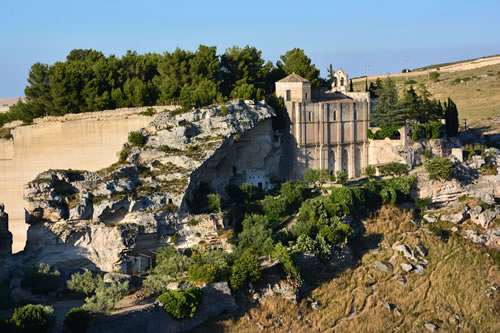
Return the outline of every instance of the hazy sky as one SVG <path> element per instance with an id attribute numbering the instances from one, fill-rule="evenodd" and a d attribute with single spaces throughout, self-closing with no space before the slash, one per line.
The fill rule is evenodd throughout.
<path id="1" fill-rule="evenodd" d="M 90 48 L 121 56 L 129 49 L 142 53 L 172 51 L 177 47 L 194 50 L 201 44 L 217 46 L 219 54 L 232 45 L 252 45 L 262 50 L 264 59 L 275 61 L 288 50 L 297 47 L 304 49 L 325 77 L 327 64 L 332 63 L 335 69 L 341 67 L 352 76 L 365 75 L 366 64 L 370 64 L 370 75 L 401 71 L 404 67 L 404 57 L 409 56 L 409 68 L 436 63 L 467 59 L 500 53 L 500 0 L 463 1 L 459 0 L 375 1 L 305 1 L 283 0 L 209 1 L 87 0 L 83 1 L 65 0 L 0 0 L 1 16 L 0 41 L 0 97 L 22 96 L 30 66 L 35 62 L 52 63 L 64 60 L 69 51 L 76 48 Z"/>

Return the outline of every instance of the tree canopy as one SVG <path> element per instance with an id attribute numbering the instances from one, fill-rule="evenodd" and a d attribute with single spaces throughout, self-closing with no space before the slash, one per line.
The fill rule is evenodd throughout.
<path id="1" fill-rule="evenodd" d="M 262 59 L 262 52 L 253 46 L 232 46 L 219 55 L 215 46 L 200 45 L 195 52 L 178 48 L 172 52 L 139 54 L 129 50 L 121 58 L 114 55 L 105 56 L 101 51 L 89 49 L 73 49 L 64 60 L 51 65 L 39 63 L 33 64 L 28 75 L 28 84 L 25 89 L 26 103 L 18 102 L 8 113 L 0 115 L 0 126 L 9 121 L 20 120 L 29 123 L 35 118 L 49 115 L 58 116 L 70 113 L 76 113 L 118 108 L 148 106 L 160 104 L 179 103 L 183 108 L 204 106 L 230 98 L 251 99 L 262 99 L 274 93 L 274 82 L 294 72 L 312 81 L 313 85 L 320 85 L 328 81 L 319 77 L 320 72 L 301 49 L 296 48 L 285 53 L 276 64 Z"/>

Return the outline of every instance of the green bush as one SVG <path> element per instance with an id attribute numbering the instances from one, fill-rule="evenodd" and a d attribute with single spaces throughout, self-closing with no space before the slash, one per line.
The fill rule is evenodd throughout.
<path id="1" fill-rule="evenodd" d="M 67 330 L 72 333 L 84 333 L 87 331 L 91 317 L 91 313 L 85 309 L 76 307 L 71 309 L 66 315 L 64 321 L 64 325 Z"/>
<path id="2" fill-rule="evenodd" d="M 425 159 L 430 159 L 432 156 L 432 152 L 428 150 L 424 150 L 424 153 L 423 154 Z"/>
<path id="3" fill-rule="evenodd" d="M 273 258 L 278 259 L 282 265 L 285 273 L 288 277 L 292 278 L 294 281 L 300 285 L 302 284 L 302 279 L 299 268 L 297 264 L 294 260 L 290 252 L 286 247 L 282 245 L 279 241 L 275 246 L 272 254 Z"/>
<path id="4" fill-rule="evenodd" d="M 208 194 L 207 198 L 210 211 L 213 213 L 217 213 L 220 212 L 221 208 L 221 199 L 219 194 Z"/>
<path id="5" fill-rule="evenodd" d="M 143 146 L 145 142 L 145 138 L 143 134 L 142 133 L 138 131 L 133 131 L 135 132 L 130 132 L 128 136 L 128 142 L 136 146 Z"/>
<path id="6" fill-rule="evenodd" d="M 224 117 L 228 115 L 228 109 L 226 105 L 227 104 L 222 104 L 220 108 L 220 116 L 223 116 Z"/>
<path id="7" fill-rule="evenodd" d="M 24 288 L 28 288 L 34 293 L 46 293 L 57 289 L 59 282 L 59 278 L 60 274 L 57 270 L 53 272 L 50 272 L 50 265 L 40 263 L 38 268 L 34 267 L 26 270 L 21 283 Z"/>
<path id="8" fill-rule="evenodd" d="M 193 282 L 197 282 L 210 283 L 214 282 L 216 278 L 216 269 L 214 265 L 210 264 L 205 264 L 201 265 L 197 264 L 194 264 L 189 267 L 188 271 L 188 275 L 189 281 Z"/>
<path id="9" fill-rule="evenodd" d="M 230 275 L 231 271 L 232 255 L 220 249 L 216 249 L 205 252 L 201 254 L 194 255 L 192 259 L 192 263 L 198 265 L 210 265 L 214 267 L 216 274 L 215 278 L 217 281 L 226 280 Z"/>
<path id="10" fill-rule="evenodd" d="M 262 269 L 259 261 L 257 256 L 249 251 L 245 251 L 239 258 L 235 260 L 234 264 L 232 267 L 232 272 L 230 280 L 231 287 L 235 290 L 242 288 L 248 281 L 256 281 L 260 279 Z"/>
<path id="11" fill-rule="evenodd" d="M 287 204 L 285 199 L 281 197 L 266 196 L 262 202 L 262 206 L 264 214 L 268 218 L 270 223 L 274 225 L 279 222 L 282 217 L 286 216 L 287 212 Z"/>
<path id="12" fill-rule="evenodd" d="M 269 220 L 265 216 L 254 214 L 246 216 L 242 223 L 243 227 L 243 231 L 238 234 L 238 249 L 240 253 L 248 250 L 259 255 L 269 254 L 273 250 L 272 231 Z"/>
<path id="13" fill-rule="evenodd" d="M 363 170 L 363 174 L 369 178 L 370 180 L 374 178 L 376 174 L 376 168 L 373 166 L 368 166 Z"/>
<path id="14" fill-rule="evenodd" d="M 342 185 L 346 183 L 348 179 L 348 175 L 347 171 L 337 171 L 336 173 L 336 177 L 337 183 L 342 184 Z"/>
<path id="15" fill-rule="evenodd" d="M 379 167 L 379 169 L 382 175 L 391 175 L 400 177 L 400 176 L 408 174 L 409 168 L 409 167 L 406 163 L 402 163 L 392 162 L 390 163 Z"/>
<path id="16" fill-rule="evenodd" d="M 68 289 L 88 295 L 94 292 L 102 278 L 101 276 L 97 276 L 94 278 L 91 271 L 87 271 L 83 274 L 77 273 L 73 274 L 70 280 L 67 281 L 67 285 Z"/>
<path id="17" fill-rule="evenodd" d="M 203 290 L 197 287 L 192 287 L 182 290 L 170 290 L 164 293 L 157 298 L 163 305 L 163 309 L 168 313 L 172 315 L 176 319 L 180 320 L 182 319 L 193 318 L 202 300 L 203 294 Z"/>
<path id="18" fill-rule="evenodd" d="M 453 164 L 449 159 L 437 156 L 425 162 L 424 166 L 428 174 L 430 179 L 437 180 L 444 180 L 449 179 L 454 169 Z"/>
<path id="19" fill-rule="evenodd" d="M 15 332 L 24 332 L 28 333 L 37 332 L 48 332 L 51 327 L 55 324 L 55 318 L 53 312 L 53 308 L 49 306 L 46 306 L 29 304 L 22 307 L 16 309 L 10 320 L 10 324 L 15 327 Z"/>
<path id="20" fill-rule="evenodd" d="M 90 311 L 94 313 L 106 313 L 111 311 L 114 309 L 114 305 L 128 293 L 128 282 L 121 283 L 117 282 L 105 283 L 101 280 L 99 280 L 97 287 L 95 290 L 95 295 L 85 298 L 85 304 L 81 307 L 84 309 Z"/>
<path id="21" fill-rule="evenodd" d="M 434 82 L 437 82 L 440 75 L 440 73 L 436 71 L 434 71 L 429 73 L 429 79 Z"/>

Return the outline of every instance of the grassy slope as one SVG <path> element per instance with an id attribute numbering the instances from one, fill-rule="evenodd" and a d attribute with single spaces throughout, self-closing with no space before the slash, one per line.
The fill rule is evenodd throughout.
<path id="1" fill-rule="evenodd" d="M 384 207 L 364 222 L 366 233 L 358 242 L 357 246 L 363 248 L 367 240 L 374 236 L 382 238 L 376 250 L 360 252 L 356 266 L 343 272 L 338 272 L 312 292 L 311 296 L 322 304 L 320 310 L 312 310 L 306 301 L 296 305 L 277 297 L 263 299 L 260 304 L 247 313 L 254 319 L 249 320 L 246 314 L 240 318 L 216 322 L 204 328 L 214 332 L 257 332 L 257 321 L 266 326 L 263 331 L 284 332 L 392 332 L 427 332 L 424 324 L 430 322 L 440 327 L 440 331 L 447 332 L 462 331 L 499 332 L 500 295 L 498 291 L 487 295 L 494 283 L 500 284 L 500 268 L 487 253 L 485 249 L 466 242 L 463 238 L 452 235 L 446 240 L 441 240 L 425 229 L 416 229 L 410 222 L 410 213 L 391 207 Z M 399 266 L 406 260 L 393 252 L 391 245 L 400 240 L 413 249 L 420 241 L 428 250 L 428 263 L 422 276 L 412 272 L 406 273 Z M 394 272 L 384 273 L 373 267 L 376 260 L 386 262 L 393 256 Z M 381 302 L 392 304 L 400 311 L 400 315 L 394 311 L 389 311 Z M 398 281 L 398 276 L 405 276 L 408 285 L 404 288 Z M 302 321 L 297 318 L 298 310 L 302 313 Z M 451 319 L 457 316 L 458 322 Z"/>
<path id="2" fill-rule="evenodd" d="M 444 102 L 449 95 L 457 105 L 461 124 L 463 123 L 463 118 L 466 118 L 468 123 L 476 123 L 482 120 L 494 119 L 500 117 L 500 64 L 496 64 L 475 69 L 452 72 L 441 72 L 438 82 L 432 82 L 428 80 L 428 75 L 424 74 L 410 77 L 409 80 L 414 80 L 418 83 L 414 84 L 414 88 L 423 83 L 434 96 Z M 402 91 L 405 87 L 405 77 L 392 78 L 397 82 L 398 88 Z M 364 90 L 365 85 L 364 81 L 355 81 L 353 90 L 358 91 Z M 457 83 L 455 79 L 459 78 L 466 81 Z M 369 79 L 369 82 L 376 81 Z"/>

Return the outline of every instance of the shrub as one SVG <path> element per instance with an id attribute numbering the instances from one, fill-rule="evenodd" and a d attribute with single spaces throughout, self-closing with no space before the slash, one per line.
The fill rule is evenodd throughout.
<path id="1" fill-rule="evenodd" d="M 242 251 L 249 250 L 254 253 L 259 254 L 269 254 L 272 250 L 273 246 L 273 242 L 271 237 L 272 233 L 269 220 L 265 216 L 254 214 L 245 217 L 242 223 L 243 227 L 243 231 L 238 236 L 238 250 Z"/>
<path id="2" fill-rule="evenodd" d="M 117 282 L 105 283 L 101 280 L 100 280 L 95 291 L 95 295 L 85 298 L 85 304 L 81 307 L 84 309 L 96 313 L 105 313 L 109 312 L 114 309 L 114 305 L 128 293 L 128 282 L 121 283 Z"/>
<path id="3" fill-rule="evenodd" d="M 249 251 L 245 251 L 239 258 L 235 260 L 234 264 L 232 267 L 232 273 L 230 279 L 230 283 L 232 288 L 236 290 L 244 286 L 246 282 L 251 281 L 256 281 L 260 279 L 262 269 L 259 261 L 257 256 Z"/>
<path id="4" fill-rule="evenodd" d="M 210 283 L 215 281 L 216 277 L 216 269 L 214 265 L 208 264 L 198 265 L 200 264 L 194 264 L 189 267 L 188 274 L 189 280 L 192 282 L 199 282 Z"/>
<path id="5" fill-rule="evenodd" d="M 85 309 L 76 307 L 71 309 L 66 315 L 64 321 L 64 325 L 69 332 L 74 333 L 83 333 L 87 331 L 91 317 L 91 313 Z"/>
<path id="6" fill-rule="evenodd" d="M 280 192 L 281 196 L 285 201 L 287 205 L 287 210 L 290 212 L 296 210 L 304 200 L 308 190 L 306 186 L 303 182 L 293 181 L 288 181 L 281 185 Z"/>
<path id="7" fill-rule="evenodd" d="M 169 283 L 173 281 L 173 279 L 166 275 L 155 274 L 151 274 L 147 276 L 147 277 L 143 282 L 143 286 L 145 290 L 151 293 L 156 294 L 160 294 L 168 290 L 167 286 L 168 284 Z"/>
<path id="8" fill-rule="evenodd" d="M 135 132 L 130 132 L 128 136 L 128 142 L 136 146 L 143 146 L 145 142 L 145 138 L 143 134 L 142 133 L 138 131 L 133 131 Z"/>
<path id="9" fill-rule="evenodd" d="M 409 167 L 406 163 L 402 163 L 392 162 L 390 163 L 379 167 L 380 172 L 384 175 L 402 176 L 403 175 L 408 174 L 409 168 Z"/>
<path id="10" fill-rule="evenodd" d="M 232 255 L 220 249 L 216 249 L 203 253 L 204 254 L 195 255 L 192 259 L 193 264 L 202 265 L 206 265 L 208 264 L 214 267 L 216 272 L 215 279 L 219 281 L 227 279 L 231 273 L 231 269 L 230 265 L 232 261 Z"/>
<path id="11" fill-rule="evenodd" d="M 449 159 L 445 158 L 441 158 L 437 156 L 425 162 L 424 166 L 429 175 L 429 178 L 435 180 L 444 180 L 449 179 L 454 169 L 453 164 Z"/>
<path id="12" fill-rule="evenodd" d="M 370 180 L 374 178 L 376 174 L 376 168 L 373 166 L 368 166 L 363 170 L 363 174 L 369 178 Z"/>
<path id="13" fill-rule="evenodd" d="M 222 104 L 220 108 L 220 115 L 224 117 L 228 115 L 228 109 L 226 105 L 227 104 Z"/>
<path id="14" fill-rule="evenodd" d="M 348 175 L 347 171 L 337 171 L 336 173 L 336 177 L 337 183 L 342 184 L 342 185 L 346 183 L 348 179 Z"/>
<path id="15" fill-rule="evenodd" d="M 28 333 L 35 332 L 47 332 L 55 323 L 55 318 L 53 314 L 53 308 L 49 306 L 46 306 L 29 304 L 22 307 L 16 309 L 9 322 L 16 328 L 15 332 L 24 332 Z"/>
<path id="16" fill-rule="evenodd" d="M 434 82 L 437 82 L 440 75 L 440 73 L 436 71 L 434 71 L 429 73 L 429 79 Z"/>
<path id="17" fill-rule="evenodd" d="M 190 226 L 195 226 L 200 222 L 197 219 L 193 218 L 191 218 L 188 222 L 187 224 Z"/>
<path id="18" fill-rule="evenodd" d="M 210 211 L 214 213 L 216 213 L 220 212 L 221 208 L 221 199 L 219 194 L 208 194 L 207 198 Z"/>
<path id="19" fill-rule="evenodd" d="M 29 288 L 34 293 L 46 293 L 53 290 L 57 289 L 59 282 L 59 278 L 60 274 L 57 270 L 53 272 L 50 272 L 50 265 L 42 263 L 40 263 L 38 268 L 33 267 L 27 270 L 24 275 L 21 283 L 24 288 Z"/>
<path id="20" fill-rule="evenodd" d="M 196 287 L 192 287 L 184 290 L 170 290 L 164 293 L 157 298 L 163 305 L 163 309 L 170 314 L 176 319 L 180 320 L 181 319 L 193 318 L 198 308 L 202 301 L 203 293 L 202 289 Z"/>
<path id="21" fill-rule="evenodd" d="M 88 295 L 94 292 L 98 285 L 100 280 L 103 278 L 99 276 L 93 277 L 92 272 L 87 271 L 83 274 L 77 273 L 73 274 L 70 280 L 67 281 L 67 285 L 68 289 Z"/>
<path id="22" fill-rule="evenodd" d="M 423 211 L 431 204 L 432 200 L 431 198 L 416 198 L 415 200 L 415 204 L 420 211 Z"/>
<path id="23" fill-rule="evenodd" d="M 423 154 L 425 159 L 430 159 L 432 156 L 432 152 L 428 150 L 424 150 L 424 153 Z"/>
<path id="24" fill-rule="evenodd" d="M 280 261 L 283 267 L 285 274 L 299 284 L 302 284 L 302 280 L 300 272 L 298 266 L 294 261 L 289 250 L 279 242 L 275 246 L 273 251 L 272 256 Z"/>
<path id="25" fill-rule="evenodd" d="M 285 199 L 281 197 L 266 196 L 262 202 L 263 211 L 265 215 L 269 220 L 271 224 L 275 224 L 279 222 L 280 218 L 286 215 L 287 209 L 287 205 Z"/>

